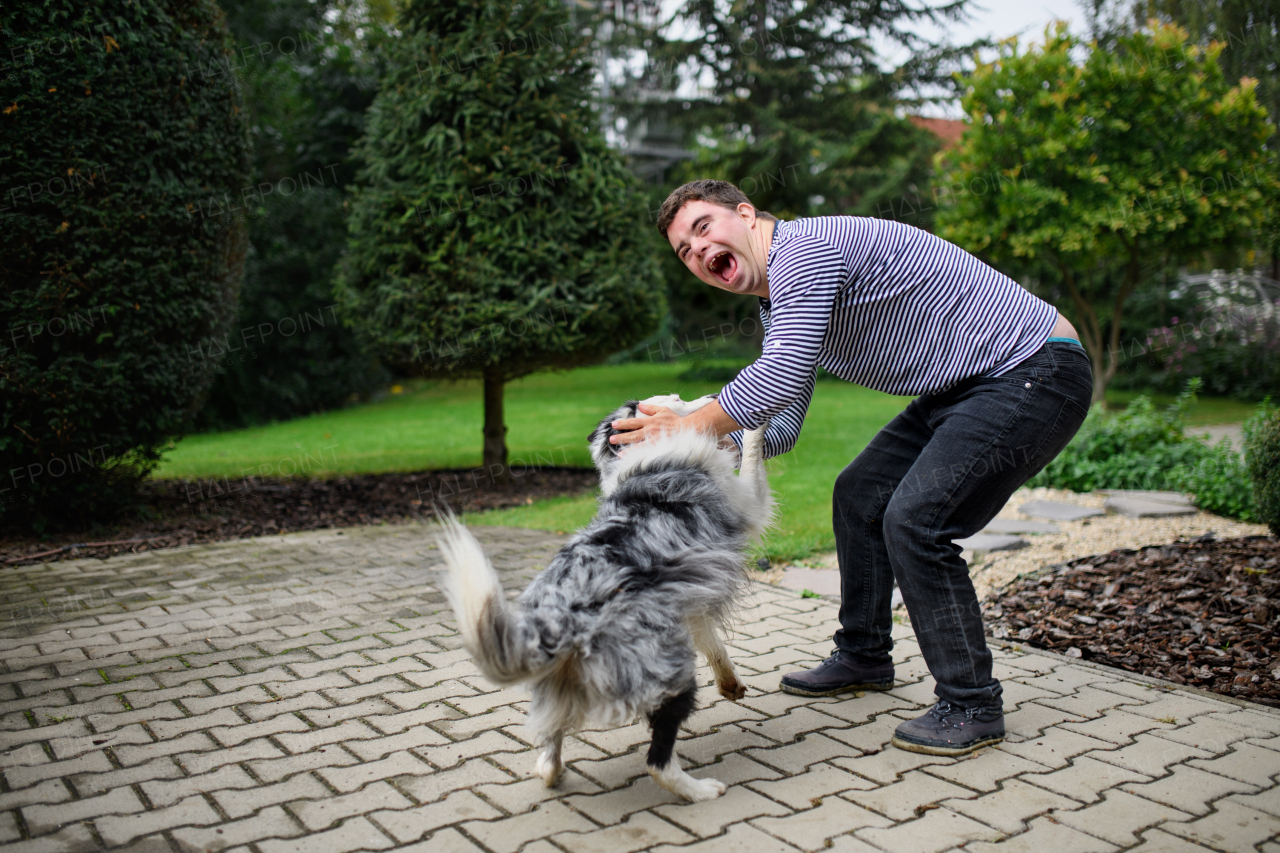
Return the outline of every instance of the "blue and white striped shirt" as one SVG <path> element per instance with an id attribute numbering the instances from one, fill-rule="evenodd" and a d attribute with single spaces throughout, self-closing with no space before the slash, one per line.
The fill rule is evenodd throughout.
<path id="1" fill-rule="evenodd" d="M 776 222 L 767 267 L 769 299 L 760 301 L 766 334 L 761 357 L 738 374 L 721 392 L 718 402 L 742 427 L 753 428 L 772 417 L 766 436 L 766 456 L 779 455 L 794 447 L 813 393 L 818 365 L 840 378 L 894 395 L 917 395 L 941 391 L 971 376 L 1004 374 L 1038 350 L 1050 336 L 1058 311 L 1009 278 L 957 246 L 920 229 L 897 222 L 864 217 L 834 216 Z"/>

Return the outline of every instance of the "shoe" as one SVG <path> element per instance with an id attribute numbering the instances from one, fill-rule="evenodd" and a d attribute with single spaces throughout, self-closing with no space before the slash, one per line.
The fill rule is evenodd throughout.
<path id="1" fill-rule="evenodd" d="M 912 752 L 944 756 L 957 756 L 972 752 L 982 747 L 1001 742 L 1005 737 L 1004 715 L 1000 709 L 987 709 L 979 708 L 963 709 L 942 700 L 923 715 L 898 725 L 891 741 L 894 746 Z"/>
<path id="2" fill-rule="evenodd" d="M 811 670 L 789 673 L 781 678 L 781 688 L 784 692 L 805 696 L 825 696 L 853 690 L 890 690 L 894 685 L 894 668 L 892 662 L 873 666 L 862 665 L 851 660 L 836 650 L 823 663 Z"/>

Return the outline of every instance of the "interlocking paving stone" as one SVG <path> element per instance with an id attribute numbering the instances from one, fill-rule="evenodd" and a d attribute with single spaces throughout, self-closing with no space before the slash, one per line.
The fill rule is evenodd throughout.
<path id="1" fill-rule="evenodd" d="M 1280 818 L 1265 813 L 1226 799 L 1215 804 L 1215 812 L 1187 823 L 1167 823 L 1160 827 L 1169 833 L 1219 849 L 1236 850 L 1248 850 L 1280 834 Z"/>
<path id="2" fill-rule="evenodd" d="M 975 840 L 990 840 L 1001 834 L 992 828 L 946 808 L 937 808 L 928 811 L 920 818 L 899 823 L 889 828 L 873 828 L 860 830 L 855 833 L 857 837 L 893 853 L 937 853 Z"/>
<path id="3" fill-rule="evenodd" d="M 997 850 L 1110 851 L 1117 843 L 1145 850 L 1230 850 L 1262 844 L 1280 827 L 1280 713 L 1161 687 L 1031 650 L 993 652 L 1005 690 L 1008 742 L 961 760 L 906 753 L 888 745 L 894 727 L 934 701 L 933 683 L 908 626 L 894 625 L 897 688 L 888 692 L 809 699 L 778 692 L 778 676 L 828 655 L 835 605 L 765 586 L 752 591 L 727 642 L 750 692 L 740 704 L 718 698 L 707 666 L 698 668 L 701 707 L 681 733 L 676 752 L 693 776 L 726 782 L 728 794 L 708 803 L 686 804 L 656 785 L 643 768 L 649 733 L 643 722 L 566 739 L 564 783 L 548 790 L 533 772 L 538 751 L 527 742 L 528 693 L 487 683 L 469 660 L 436 587 L 438 555 L 426 528 L 409 525 L 310 533 L 8 570 L 0 578 L 0 846 L 17 851 L 96 849 L 95 834 L 109 849 L 145 853 L 175 849 L 328 853 L 396 848 L 414 853 L 601 851 L 867 851 Z M 509 593 L 522 589 L 565 538 L 537 532 L 479 528 Z M 72 589 L 89 605 L 58 611 Z"/>
<path id="4" fill-rule="evenodd" d="M 1193 814 L 1202 815 L 1210 811 L 1212 802 L 1230 794 L 1240 792 L 1253 792 L 1257 790 L 1256 786 L 1197 769 L 1188 765 L 1181 765 L 1173 768 L 1170 774 L 1150 783 L 1121 785 L 1121 790 L 1156 801 Z"/>
<path id="5" fill-rule="evenodd" d="M 896 821 L 906 821 L 918 815 L 917 810 L 924 806 L 930 806 L 948 798 L 959 798 L 976 797 L 977 793 L 918 771 L 913 771 L 903 775 L 901 780 L 888 785 L 864 791 L 858 790 L 848 792 L 845 797 Z"/>
<path id="6" fill-rule="evenodd" d="M 1015 778 L 1004 783 L 999 790 L 995 790 L 975 799 L 950 799 L 943 801 L 941 805 L 968 816 L 1011 835 L 1022 832 L 1026 827 L 1026 822 L 1038 815 L 1061 809 L 1068 810 L 1078 808 L 1080 804 L 1067 798 L 1024 783 Z"/>
<path id="7" fill-rule="evenodd" d="M 1137 832 L 1170 821 L 1185 821 L 1192 815 L 1157 803 L 1153 809 L 1150 802 L 1120 790 L 1105 792 L 1101 801 L 1075 811 L 1055 813 L 1055 817 L 1063 824 L 1121 846 L 1130 846 L 1138 842 Z"/>
<path id="8" fill-rule="evenodd" d="M 965 847 L 966 853 L 1051 853 L 1110 853 L 1119 849 L 1114 845 L 1061 824 L 1055 818 L 1042 817 L 1031 821 L 1027 831 L 996 842 L 979 842 L 971 843 Z M 1203 847 L 1196 850 L 1203 851 Z"/>
<path id="9" fill-rule="evenodd" d="M 890 826 L 891 821 L 838 797 L 832 797 L 821 801 L 817 806 L 783 817 L 756 818 L 751 824 L 788 843 L 807 851 L 814 851 L 824 848 L 832 837 L 843 834 L 853 827 L 880 826 Z"/>

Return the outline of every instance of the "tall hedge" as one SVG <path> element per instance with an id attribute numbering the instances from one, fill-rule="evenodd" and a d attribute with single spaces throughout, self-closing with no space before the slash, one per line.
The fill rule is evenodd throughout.
<path id="1" fill-rule="evenodd" d="M 211 361 L 206 354 L 233 321 L 245 250 L 244 223 L 235 217 L 192 215 L 215 198 L 242 197 L 249 183 L 246 128 L 235 76 L 195 73 L 194 69 L 222 59 L 230 47 L 222 13 L 212 0 L 36 0 L 4 6 L 0 14 L 0 61 L 8 63 L 0 80 L 0 232 L 0 267 L 4 276 L 0 312 L 0 523 L 45 529 L 62 521 L 79 522 L 123 506 L 130 487 L 154 465 L 165 442 L 180 432 L 208 388 Z"/>
<path id="2" fill-rule="evenodd" d="M 632 345 L 654 330 L 664 306 L 643 198 L 621 157 L 606 146 L 593 100 L 590 44 L 575 31 L 563 0 L 533 0 L 517 4 L 485 0 L 410 0 L 397 22 L 403 34 L 390 51 L 388 69 L 366 123 L 360 183 L 351 201 L 349 250 L 336 278 L 340 310 L 375 351 L 407 373 L 432 377 L 481 377 L 485 384 L 484 464 L 499 477 L 505 470 L 503 383 L 534 371 L 587 363 Z"/>

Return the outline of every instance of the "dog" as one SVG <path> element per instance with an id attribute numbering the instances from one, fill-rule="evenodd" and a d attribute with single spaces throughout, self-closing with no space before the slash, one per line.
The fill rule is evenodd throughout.
<path id="1" fill-rule="evenodd" d="M 602 495 L 596 518 L 574 535 L 512 605 L 504 595 L 498 577 L 475 538 L 452 517 L 445 518 L 439 543 L 446 565 L 444 591 L 455 614 L 464 645 L 486 677 L 497 685 L 529 684 L 532 694 L 528 726 L 542 750 L 535 768 L 548 787 L 556 785 L 563 770 L 562 738 L 590 723 L 618 726 L 644 715 L 653 729 L 646 769 L 661 787 L 690 801 L 712 800 L 725 792 L 725 785 L 714 779 L 695 779 L 681 769 L 674 749 L 679 728 L 696 708 L 695 647 L 704 654 L 715 674 L 720 695 L 737 702 L 746 694 L 719 635 L 748 579 L 745 549 L 772 522 L 773 502 L 763 463 L 763 428 L 745 433 L 739 476 L 734 476 L 735 451 L 723 448 L 714 436 L 686 430 L 625 446 L 609 444 L 613 421 L 640 416 L 637 401 L 630 401 L 601 421 L 589 437 L 592 457 L 600 475 Z M 711 402 L 711 396 L 686 403 L 673 394 L 644 400 L 686 415 Z"/>

